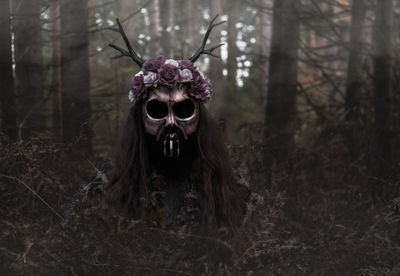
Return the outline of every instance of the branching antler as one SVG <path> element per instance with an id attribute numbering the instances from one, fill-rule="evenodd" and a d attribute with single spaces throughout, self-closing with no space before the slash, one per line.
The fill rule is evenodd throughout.
<path id="1" fill-rule="evenodd" d="M 210 23 L 206 33 L 203 39 L 201 46 L 201 47 L 188 59 L 194 63 L 202 54 L 205 54 L 216 57 L 220 57 L 211 53 L 216 49 L 224 45 L 224 43 L 214 46 L 208 49 L 205 49 L 205 46 L 207 42 L 209 36 L 213 28 L 226 22 L 227 21 L 222 21 L 214 24 L 214 22 L 219 15 L 217 14 L 212 20 Z"/>
<path id="2" fill-rule="evenodd" d="M 136 64 L 141 68 L 142 67 L 144 62 L 142 58 L 138 56 L 134 50 L 133 49 L 123 29 L 118 18 L 117 17 L 116 21 L 118 25 L 118 29 L 110 28 L 109 29 L 116 32 L 120 33 L 128 49 L 128 51 L 125 50 L 113 44 L 109 44 L 109 46 L 115 49 L 121 53 L 121 55 L 112 58 L 119 58 L 125 56 L 131 57 Z"/>

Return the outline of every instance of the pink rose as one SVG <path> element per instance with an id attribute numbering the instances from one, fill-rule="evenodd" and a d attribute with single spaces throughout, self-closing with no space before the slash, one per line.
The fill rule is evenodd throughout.
<path id="1" fill-rule="evenodd" d="M 192 71 L 197 71 L 197 69 L 193 63 L 189 60 L 180 60 L 179 63 L 180 68 L 183 69 L 188 69 Z"/>
<path id="2" fill-rule="evenodd" d="M 131 84 L 130 97 L 131 101 L 135 101 L 140 98 L 140 97 L 143 93 L 145 89 L 145 87 L 143 79 L 143 75 L 137 75 L 132 79 Z"/>
<path id="3" fill-rule="evenodd" d="M 158 71 L 158 76 L 160 84 L 164 85 L 170 88 L 174 88 L 179 80 L 179 69 L 173 65 L 171 64 L 163 64 Z"/>
<path id="4" fill-rule="evenodd" d="M 206 89 L 207 85 L 207 81 L 203 77 L 197 70 L 193 75 L 193 82 L 192 84 L 193 90 L 200 92 L 204 91 Z"/>
<path id="5" fill-rule="evenodd" d="M 142 71 L 145 73 L 149 71 L 156 71 L 160 68 L 163 63 L 164 65 L 164 59 L 161 55 L 160 57 L 154 59 L 150 59 L 145 62 L 142 67 Z"/>
<path id="6" fill-rule="evenodd" d="M 206 77 L 196 70 L 193 74 L 193 81 L 191 84 L 191 88 L 189 89 L 189 93 L 194 97 L 203 101 L 204 101 L 208 100 L 211 96 L 211 87 L 210 82 L 207 77 Z"/>
<path id="7" fill-rule="evenodd" d="M 209 100 L 211 99 L 211 95 L 212 91 L 211 86 L 208 86 L 206 90 L 202 93 L 199 96 L 198 94 L 199 99 L 200 99 L 204 102 Z"/>

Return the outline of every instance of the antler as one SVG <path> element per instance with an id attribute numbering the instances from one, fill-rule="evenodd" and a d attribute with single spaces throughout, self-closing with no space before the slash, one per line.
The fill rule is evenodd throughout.
<path id="1" fill-rule="evenodd" d="M 214 24 L 214 22 L 219 15 L 217 14 L 212 20 L 209 25 L 206 33 L 203 39 L 201 46 L 201 47 L 188 59 L 194 63 L 202 54 L 205 54 L 216 57 L 220 57 L 211 53 L 213 52 L 213 51 L 218 48 L 225 44 L 224 43 L 214 46 L 208 49 L 205 49 L 205 46 L 209 36 L 213 28 L 226 22 L 227 21 L 222 21 Z"/>
<path id="2" fill-rule="evenodd" d="M 144 62 L 142 58 L 138 56 L 134 50 L 133 49 L 123 29 L 118 18 L 117 17 L 116 21 L 118 25 L 118 29 L 110 28 L 109 29 L 116 32 L 120 33 L 128 49 L 128 51 L 125 50 L 113 44 L 109 44 L 109 46 L 115 49 L 121 53 L 121 55 L 112 58 L 119 58 L 125 56 L 131 57 L 136 64 L 140 67 L 142 67 Z"/>

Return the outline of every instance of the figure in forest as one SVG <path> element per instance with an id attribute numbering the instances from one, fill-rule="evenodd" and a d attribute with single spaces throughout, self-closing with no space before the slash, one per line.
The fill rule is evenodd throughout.
<path id="1" fill-rule="evenodd" d="M 87 186 L 88 193 L 93 195 L 94 187 L 101 187 L 102 199 L 107 205 L 139 219 L 143 219 L 162 227 L 173 225 L 195 224 L 206 226 L 212 223 L 218 225 L 232 225 L 238 222 L 242 212 L 242 202 L 225 147 L 217 126 L 209 114 L 204 104 L 212 96 L 211 82 L 197 68 L 194 63 L 201 54 L 213 55 L 212 51 L 223 44 L 205 50 L 205 45 L 212 29 L 224 22 L 214 23 L 216 16 L 211 22 L 200 47 L 192 57 L 187 60 L 177 60 L 160 57 L 143 61 L 132 48 L 118 19 L 119 32 L 125 41 L 128 51 L 122 49 L 114 45 L 109 45 L 118 50 L 122 56 L 131 57 L 141 70 L 132 80 L 129 95 L 132 105 L 128 113 L 119 144 L 109 170 L 107 182 L 100 178 Z"/>

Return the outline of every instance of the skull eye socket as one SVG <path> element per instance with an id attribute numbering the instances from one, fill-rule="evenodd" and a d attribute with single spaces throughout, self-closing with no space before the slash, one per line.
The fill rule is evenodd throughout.
<path id="1" fill-rule="evenodd" d="M 165 118 L 168 114 L 168 107 L 166 103 L 156 100 L 152 100 L 146 103 L 146 111 L 149 116 L 155 119 L 160 119 Z"/>
<path id="2" fill-rule="evenodd" d="M 174 113 L 176 117 L 183 119 L 187 119 L 191 117 L 194 114 L 195 110 L 195 105 L 193 101 L 189 99 L 186 99 L 182 101 L 174 104 L 172 108 L 173 108 L 173 113 Z"/>

